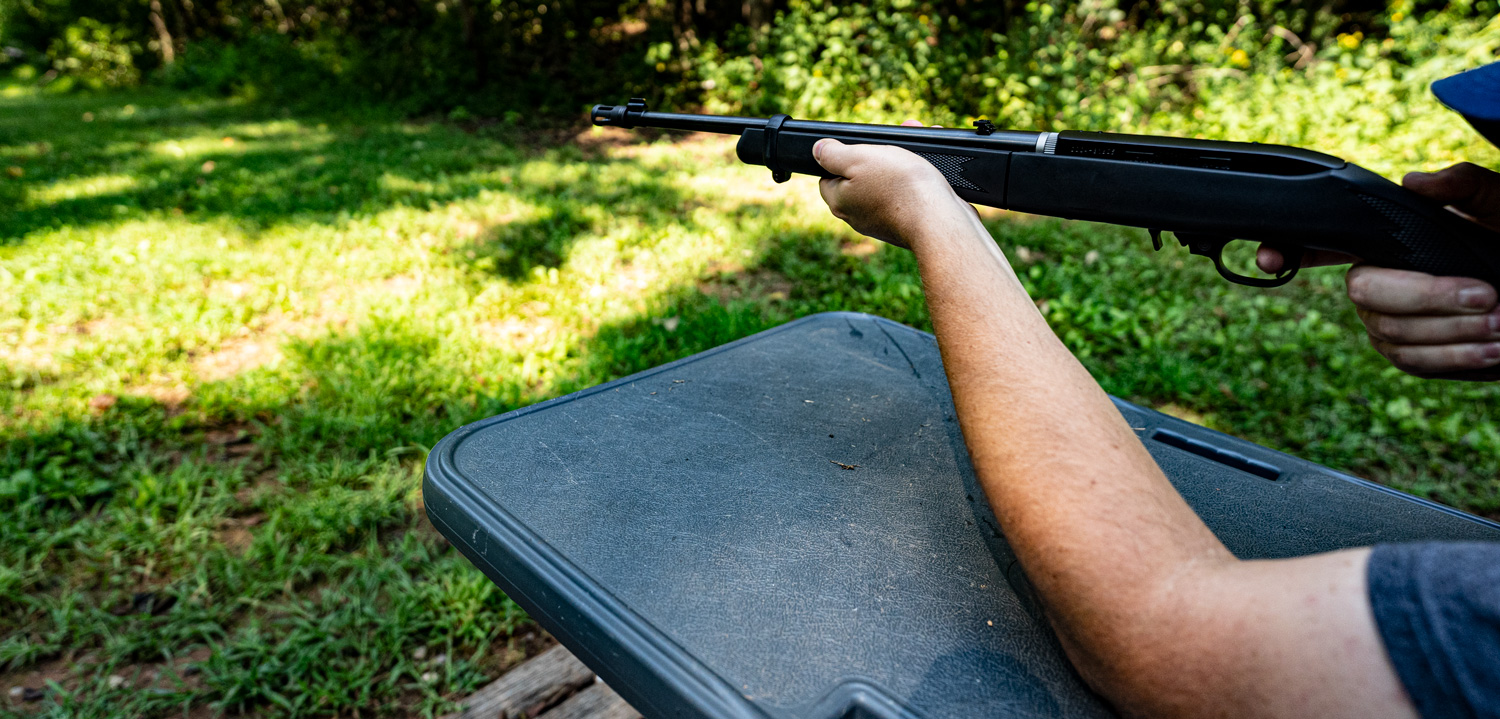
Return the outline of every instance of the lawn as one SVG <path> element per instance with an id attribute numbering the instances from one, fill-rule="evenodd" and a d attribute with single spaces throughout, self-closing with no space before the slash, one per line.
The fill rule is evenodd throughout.
<path id="1" fill-rule="evenodd" d="M 641 136 L 581 128 L 404 121 L 374 112 L 301 113 L 249 102 L 143 90 L 120 94 L 51 96 L 11 87 L 0 103 L 0 591 L 0 689 L 52 680 L 45 697 L 0 709 L 31 716 L 201 715 L 212 710 L 273 716 L 434 714 L 544 644 L 542 632 L 424 522 L 418 480 L 427 449 L 457 426 L 669 361 L 817 311 L 857 309 L 930 329 L 912 256 L 858 237 L 825 212 L 810 178 L 774 185 L 764 169 L 738 166 L 730 138 Z M 1500 517 L 1500 393 L 1488 386 L 1418 381 L 1393 370 L 1367 346 L 1337 269 L 1309 271 L 1287 288 L 1265 291 L 1225 284 L 1207 262 L 1175 246 L 1154 255 L 1144 231 L 989 212 L 985 220 L 1055 329 L 1113 394 L 1478 514 Z M 1389 173 L 1451 160 L 1441 152 L 1395 157 L 1361 135 L 1323 126 L 1305 140 Z M 1267 139 L 1213 115 L 1178 131 Z M 1423 125 L 1380 129 L 1421 148 Z"/>

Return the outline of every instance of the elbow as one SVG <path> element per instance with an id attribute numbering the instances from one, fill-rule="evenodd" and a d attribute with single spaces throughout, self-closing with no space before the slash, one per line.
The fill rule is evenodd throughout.
<path id="1" fill-rule="evenodd" d="M 1084 680 L 1124 717 L 1202 717 L 1219 715 L 1224 706 L 1223 689 L 1233 685 L 1230 667 L 1232 660 L 1223 643 L 1226 636 L 1224 618 L 1202 608 L 1213 606 L 1192 592 L 1165 599 L 1158 595 L 1139 602 L 1126 602 L 1108 614 L 1058 630 L 1058 634 L 1067 655 Z"/>
<path id="2" fill-rule="evenodd" d="M 1183 647 L 1165 647 L 1176 633 L 1165 627 L 1146 640 L 1151 646 L 1129 646 L 1105 653 L 1083 650 L 1064 641 L 1068 656 L 1088 685 L 1108 701 L 1122 717 L 1149 717 L 1154 718 L 1215 716 L 1214 706 L 1220 704 L 1204 690 L 1224 683 L 1214 679 L 1214 656 L 1194 656 Z"/>

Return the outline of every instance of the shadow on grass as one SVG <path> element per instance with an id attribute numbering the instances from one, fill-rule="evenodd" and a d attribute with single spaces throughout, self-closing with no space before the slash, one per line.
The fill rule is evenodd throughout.
<path id="1" fill-rule="evenodd" d="M 67 673 L 57 711 L 81 716 L 108 715 L 111 706 L 135 706 L 144 716 L 211 704 L 230 711 L 324 716 L 360 712 L 405 712 L 471 691 L 496 672 L 495 646 L 526 645 L 530 623 L 512 602 L 423 525 L 415 490 L 423 448 L 467 423 L 702 351 L 786 321 L 790 307 L 745 301 L 722 302 L 692 283 L 658 294 L 649 311 L 598 327 L 565 355 L 549 385 L 535 385 L 518 372 L 497 374 L 493 358 L 448 350 L 441 330 L 420 323 L 378 318 L 351 329 L 285 342 L 286 362 L 211 384 L 181 412 L 149 400 L 127 397 L 98 416 L 60 418 L 48 426 L 6 438 L 0 461 L 0 595 L 0 669 L 36 666 L 62 655 L 91 656 Z M 148 670 L 183 680 L 163 687 L 142 705 L 108 677 Z M 240 427 L 247 451 L 232 456 L 205 448 L 224 427 Z M 195 651 L 202 671 L 192 678 L 166 671 Z M 446 668 L 413 657 L 428 646 L 450 658 Z M 142 593 L 161 598 L 155 612 L 132 610 Z M 235 547 L 229 535 L 240 530 L 249 538 Z M 670 330 L 652 316 L 675 317 Z M 742 272 L 762 271 L 753 261 Z"/>
<path id="2" fill-rule="evenodd" d="M 490 128 L 471 134 L 449 125 L 405 123 L 376 115 L 366 118 L 302 116 L 291 118 L 275 108 L 214 99 L 189 104 L 138 94 L 0 100 L 0 183 L 0 204 L 11 208 L 0 216 L 0 246 L 20 244 L 38 232 L 154 217 L 183 217 L 198 222 L 226 219 L 252 236 L 293 219 L 300 225 L 340 223 L 404 206 L 425 209 L 495 191 L 540 208 L 537 217 L 495 229 L 495 244 L 484 248 L 498 274 L 519 278 L 535 265 L 558 266 L 572 240 L 621 207 L 679 208 L 683 200 L 665 179 L 666 173 L 629 158 L 602 160 L 556 140 L 567 133 Z M 595 171 L 561 172 L 540 180 L 517 175 L 538 159 L 561 165 L 631 165 L 631 182 L 606 182 Z M 134 98 L 141 106 L 120 103 Z"/>

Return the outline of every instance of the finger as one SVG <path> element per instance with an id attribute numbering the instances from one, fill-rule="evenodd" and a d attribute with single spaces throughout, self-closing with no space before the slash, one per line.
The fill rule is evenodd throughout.
<path id="1" fill-rule="evenodd" d="M 1422 273 L 1361 265 L 1355 265 L 1347 274 L 1347 291 L 1351 300 L 1362 309 L 1385 314 L 1407 315 L 1481 314 L 1494 309 L 1497 301 L 1495 288 L 1486 283 L 1474 279 L 1458 277 L 1436 277 Z"/>
<path id="2" fill-rule="evenodd" d="M 824 169 L 843 178 L 849 178 L 858 172 L 858 167 L 868 160 L 878 165 L 893 159 L 892 153 L 922 168 L 932 168 L 930 164 L 905 150 L 885 145 L 868 145 L 862 144 L 846 145 L 829 137 L 817 141 L 813 148 L 814 157 Z M 932 173 L 938 172 L 933 167 Z"/>
<path id="3" fill-rule="evenodd" d="M 1372 338 L 1372 345 L 1396 367 L 1411 374 L 1428 375 L 1487 368 L 1500 364 L 1500 342 L 1454 344 L 1444 345 L 1399 345 Z"/>
<path id="4" fill-rule="evenodd" d="M 1471 163 L 1465 162 L 1453 165 L 1436 172 L 1414 172 L 1406 174 L 1402 182 L 1404 187 L 1438 202 L 1462 207 L 1479 199 L 1494 200 L 1500 191 L 1500 174 Z"/>
<path id="5" fill-rule="evenodd" d="M 924 127 L 923 123 L 917 120 L 913 119 L 907 119 L 901 123 L 901 126 L 916 127 Z"/>
<path id="6" fill-rule="evenodd" d="M 846 180 L 842 178 L 821 178 L 819 182 L 819 193 L 835 217 L 842 220 L 847 220 L 847 216 L 840 210 L 840 192 L 842 185 Z"/>
<path id="7" fill-rule="evenodd" d="M 1422 316 L 1392 315 L 1360 310 L 1359 314 L 1368 332 L 1373 338 L 1394 344 L 1413 345 L 1437 345 L 1470 342 L 1500 341 L 1500 313 L 1494 312 L 1474 315 Z"/>
<path id="8" fill-rule="evenodd" d="M 825 138 L 816 142 L 813 148 L 814 157 L 824 169 L 836 175 L 843 177 L 847 176 L 848 172 L 862 153 L 860 146 L 850 146 L 830 138 Z"/>
<path id="9" fill-rule="evenodd" d="M 1320 250 L 1305 250 L 1300 266 L 1304 268 L 1348 264 L 1357 261 L 1356 257 L 1343 253 Z M 1283 269 L 1286 257 L 1280 249 L 1268 244 L 1263 244 L 1257 251 L 1256 266 L 1264 272 L 1271 274 L 1279 273 Z"/>
<path id="10" fill-rule="evenodd" d="M 1276 249 L 1263 244 L 1257 249 L 1256 258 L 1256 265 L 1263 272 L 1270 274 L 1275 274 L 1280 272 L 1285 263 L 1285 259 L 1281 252 Z"/>
<path id="11" fill-rule="evenodd" d="M 1433 173 L 1417 172 L 1409 173 L 1404 177 L 1402 183 L 1404 187 L 1445 205 L 1450 205 L 1484 224 L 1494 227 L 1500 219 L 1500 174 L 1466 161 Z"/>

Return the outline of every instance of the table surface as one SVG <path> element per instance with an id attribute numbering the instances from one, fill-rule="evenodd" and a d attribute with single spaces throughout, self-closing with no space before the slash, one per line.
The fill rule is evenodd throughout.
<path id="1" fill-rule="evenodd" d="M 461 428 L 430 455 L 423 494 L 433 523 L 549 630 L 647 716 L 806 717 L 810 719 L 1110 716 L 1108 708 L 1082 685 L 1037 615 L 1028 587 L 974 481 L 934 340 L 926 334 L 867 314 L 820 314 L 629 378 Z M 1284 557 L 1380 542 L 1420 539 L 1500 539 L 1498 526 L 1117 400 L 1117 404 L 1173 482 L 1230 549 L 1242 557 Z"/>

